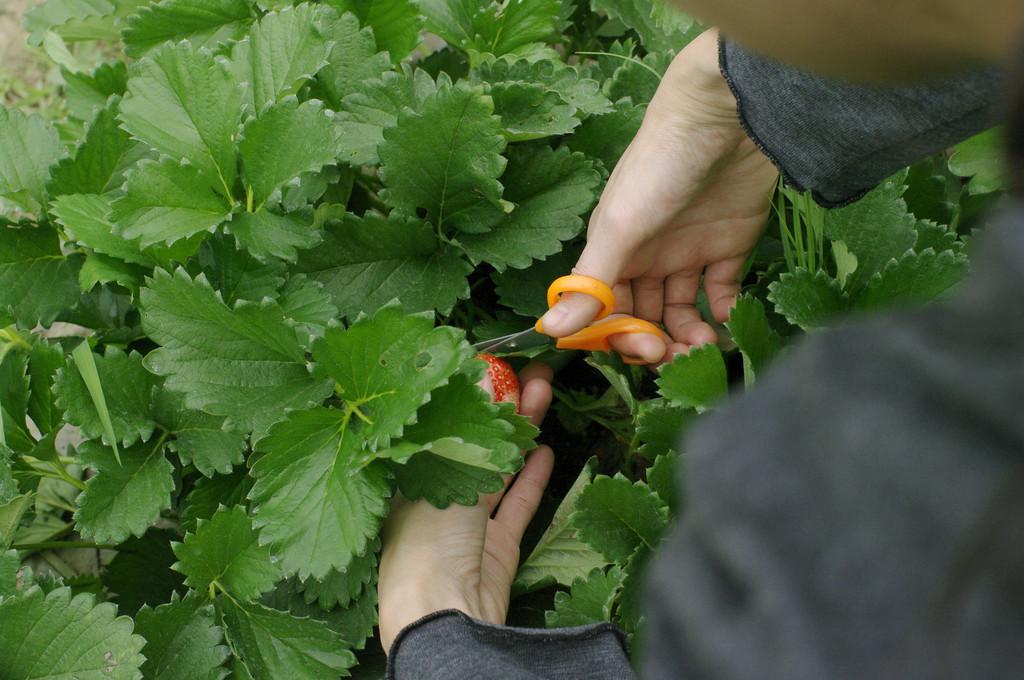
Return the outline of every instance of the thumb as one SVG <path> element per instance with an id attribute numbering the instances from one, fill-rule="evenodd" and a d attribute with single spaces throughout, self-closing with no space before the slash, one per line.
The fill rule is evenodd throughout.
<path id="1" fill-rule="evenodd" d="M 592 232 L 585 248 L 572 272 L 576 274 L 590 277 L 601 281 L 613 288 L 625 266 L 625 259 L 628 255 L 621 244 L 616 245 L 614 241 L 601 235 L 602 230 L 597 230 Z M 594 297 L 584 294 L 570 293 L 563 296 L 561 300 L 541 317 L 543 332 L 553 337 L 565 337 L 582 329 L 594 321 L 602 309 L 602 303 Z"/>

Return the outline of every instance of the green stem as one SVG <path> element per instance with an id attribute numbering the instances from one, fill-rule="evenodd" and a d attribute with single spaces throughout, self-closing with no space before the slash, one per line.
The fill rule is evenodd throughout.
<path id="1" fill-rule="evenodd" d="M 33 551 L 63 549 L 87 549 L 116 550 L 119 546 L 111 544 L 99 544 L 86 542 L 68 541 L 42 541 L 44 542 L 17 544 L 11 545 L 12 549 L 22 551 Z"/>
<path id="2" fill-rule="evenodd" d="M 605 56 L 615 58 L 634 63 L 649 71 L 660 81 L 663 77 L 656 70 L 642 61 L 631 56 L 620 55 L 606 52 L 599 52 L 581 51 L 575 53 L 576 55 L 597 56 Z"/>

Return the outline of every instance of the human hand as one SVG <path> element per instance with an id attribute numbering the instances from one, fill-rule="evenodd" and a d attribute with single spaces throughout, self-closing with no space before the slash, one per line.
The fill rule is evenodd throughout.
<path id="1" fill-rule="evenodd" d="M 399 497 L 395 499 L 384 529 L 378 585 L 380 637 L 385 652 L 389 652 L 394 639 L 404 627 L 431 613 L 448 609 L 457 609 L 477 619 L 503 625 L 507 614 L 511 587 L 519 563 L 519 546 L 524 532 L 537 509 L 553 468 L 553 453 L 549 447 L 540 447 L 529 455 L 523 468 L 516 477 L 509 479 L 503 492 L 482 496 L 475 507 L 453 505 L 441 511 L 423 500 L 412 502 Z M 539 426 L 551 402 L 551 368 L 543 364 L 531 363 L 521 373 L 521 413 Z"/>
<path id="2" fill-rule="evenodd" d="M 672 341 L 648 334 L 612 336 L 611 341 L 615 350 L 656 364 L 699 345 L 716 342 L 716 332 L 702 320 L 695 304 L 701 279 L 716 321 L 725 322 L 738 294 L 745 261 L 754 248 L 768 218 L 771 194 L 779 176 L 775 168 L 747 136 L 738 119 L 736 101 L 719 69 L 717 31 L 709 30 L 686 47 L 672 63 L 646 113 L 642 127 L 615 168 L 590 221 L 587 245 L 573 272 L 615 284 L 616 311 L 663 324 Z M 585 295 L 568 294 L 541 318 L 545 334 L 563 338 L 592 322 L 600 310 L 599 301 Z"/>

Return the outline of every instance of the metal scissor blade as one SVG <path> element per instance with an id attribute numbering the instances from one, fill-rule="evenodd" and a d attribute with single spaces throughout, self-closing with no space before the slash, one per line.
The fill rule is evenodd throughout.
<path id="1" fill-rule="evenodd" d="M 537 332 L 532 327 L 523 331 L 479 342 L 472 346 L 479 352 L 494 353 L 508 353 L 530 348 L 553 342 L 551 337 Z"/>

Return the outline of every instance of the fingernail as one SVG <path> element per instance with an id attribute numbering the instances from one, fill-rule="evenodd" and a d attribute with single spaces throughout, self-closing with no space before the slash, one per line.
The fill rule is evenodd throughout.
<path id="1" fill-rule="evenodd" d="M 558 324 L 566 319 L 568 312 L 562 305 L 557 305 L 545 313 L 541 319 L 543 325 L 549 327 L 553 324 L 557 326 Z"/>

